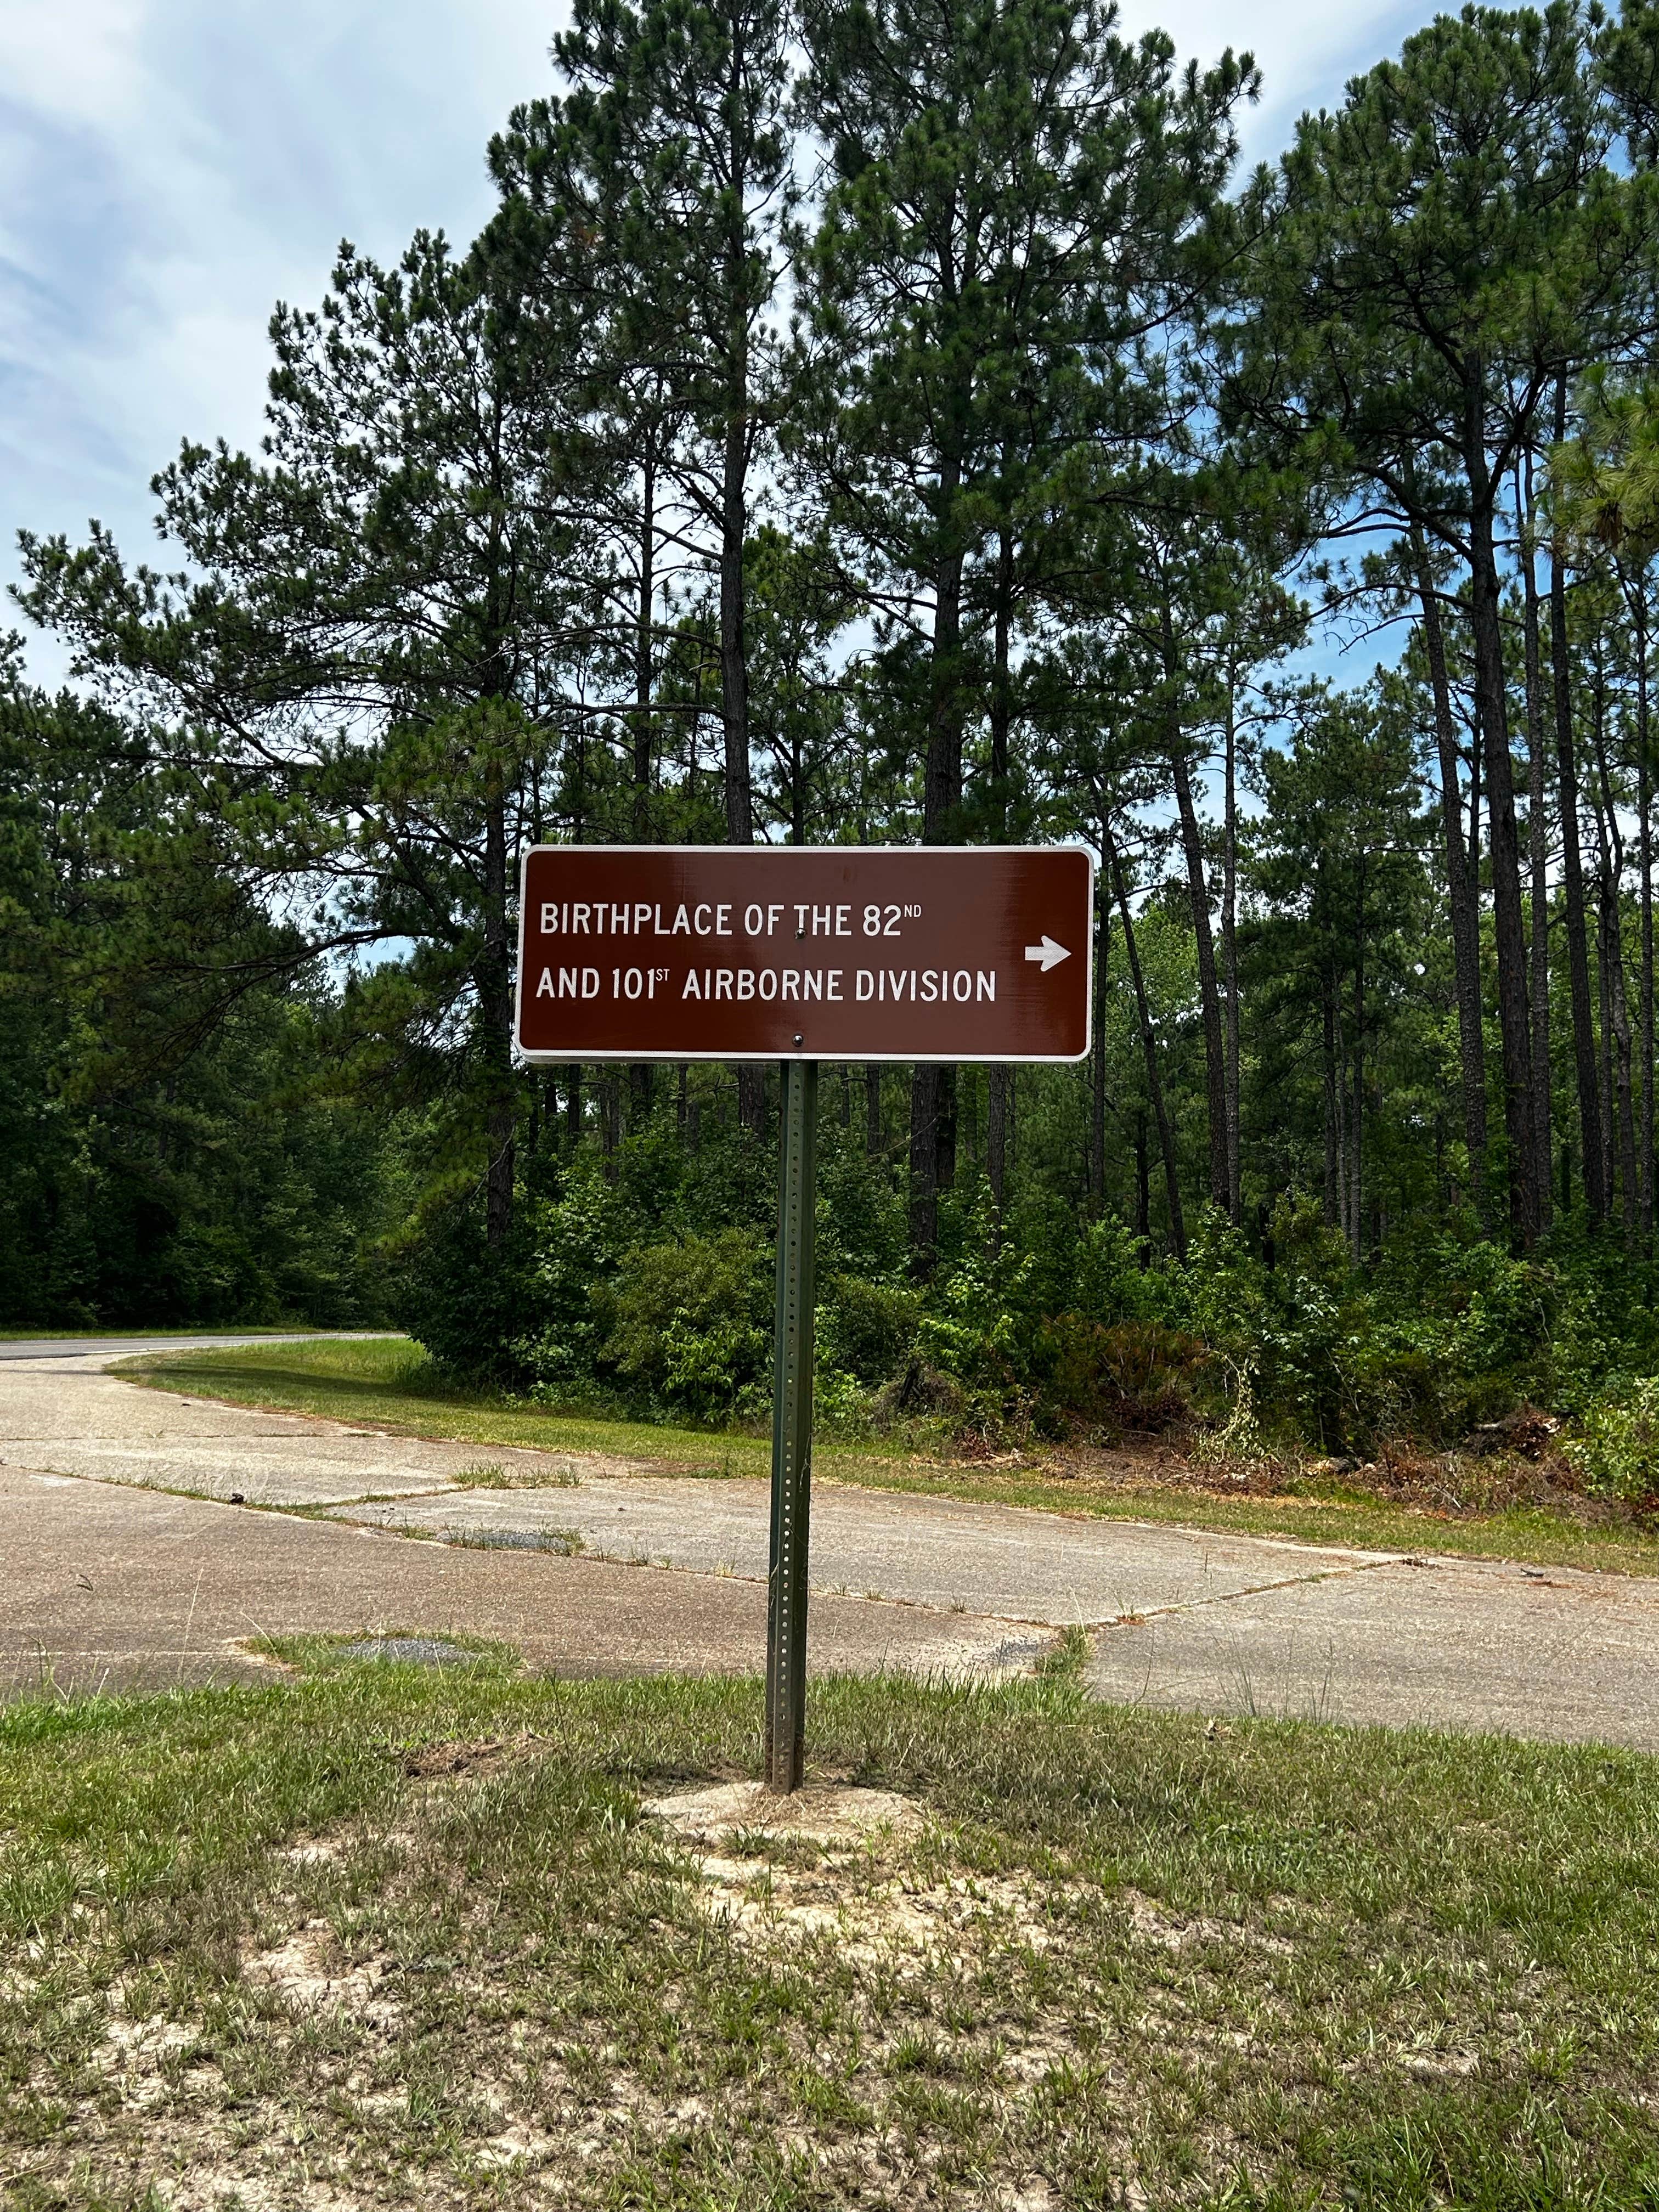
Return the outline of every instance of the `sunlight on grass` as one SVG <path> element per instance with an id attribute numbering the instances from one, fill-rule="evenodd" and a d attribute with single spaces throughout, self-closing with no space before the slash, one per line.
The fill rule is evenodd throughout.
<path id="1" fill-rule="evenodd" d="M 848 1848 L 746 1828 L 702 1838 L 651 1815 L 651 1802 L 757 1771 L 763 1693 L 753 1679 L 556 1682 L 524 1674 L 514 1653 L 480 1643 L 422 1666 L 394 1635 L 284 1639 L 272 1651 L 295 1674 L 274 1686 L 16 1705 L 0 1716 L 0 1949 L 9 1962 L 0 2023 L 0 2157 L 21 2211 L 323 2201 L 343 2211 L 412 2200 L 483 2212 L 563 2203 L 702 2212 L 848 2205 L 1369 2207 L 1650 2212 L 1659 2137 L 1650 2094 L 1659 2056 L 1654 1863 L 1659 1763 L 1630 1753 L 1277 1723 L 1227 1723 L 1090 1705 L 1062 1662 L 1045 1679 L 995 1688 L 830 1679 L 813 1686 L 807 1779 L 867 1786 L 910 1815 Z"/>
<path id="2" fill-rule="evenodd" d="M 327 1340 L 143 1356 L 117 1370 L 154 1386 L 348 1422 L 386 1424 L 410 1434 L 507 1447 L 647 1459 L 659 1468 L 711 1475 L 762 1474 L 769 1470 L 769 1440 L 760 1437 L 708 1431 L 542 1407 L 461 1388 L 443 1378 L 424 1352 L 404 1337 L 358 1340 Z"/>

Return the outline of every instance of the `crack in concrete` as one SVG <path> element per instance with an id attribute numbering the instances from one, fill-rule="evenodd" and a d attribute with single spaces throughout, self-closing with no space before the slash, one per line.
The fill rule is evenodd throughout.
<path id="1" fill-rule="evenodd" d="M 1110 1620 L 1083 1624 L 1105 1629 L 1137 1626 L 1156 1619 L 1188 1613 L 1208 1607 L 1235 1602 L 1288 1589 L 1315 1585 L 1325 1582 L 1340 1580 L 1387 1568 L 1431 1563 L 1401 1556 L 1382 1556 L 1301 1575 L 1291 1576 L 1235 1590 L 1216 1591 L 1200 1596 L 1140 1608 L 1117 1615 Z"/>

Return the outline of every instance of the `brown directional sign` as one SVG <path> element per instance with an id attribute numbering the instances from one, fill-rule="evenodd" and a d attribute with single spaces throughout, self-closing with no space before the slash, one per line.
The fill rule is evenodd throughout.
<path id="1" fill-rule="evenodd" d="M 522 879 L 516 1035 L 531 1060 L 1073 1060 L 1090 1048 L 1093 859 L 1082 848 L 537 847 L 526 854 Z"/>

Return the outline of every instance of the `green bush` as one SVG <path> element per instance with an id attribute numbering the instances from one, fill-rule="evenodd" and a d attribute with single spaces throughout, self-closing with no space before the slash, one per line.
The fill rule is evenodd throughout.
<path id="1" fill-rule="evenodd" d="M 1034 1373 L 1034 1353 L 1042 1320 L 1032 1297 L 1038 1256 L 997 1237 L 988 1201 L 973 1212 L 963 1250 L 954 1264 L 941 1269 L 927 1297 L 917 1329 L 916 1351 L 922 1363 L 956 1378 L 988 1403 L 1014 1399 Z"/>
<path id="2" fill-rule="evenodd" d="M 1193 1218 L 1187 1261 L 1157 1256 L 1120 1218 L 1087 1218 L 1073 1200 L 1014 1195 L 999 1217 L 981 1178 L 967 1173 L 940 1207 L 939 1261 L 930 1282 L 907 1280 L 904 1180 L 826 1115 L 820 1205 L 817 1359 L 821 1419 L 845 1434 L 889 1418 L 1015 1434 L 1026 1428 L 1153 1429 L 1226 1418 L 1228 1376 L 1249 1376 L 1252 1422 L 1263 1438 L 1370 1455 L 1392 1438 L 1446 1446 L 1525 1402 L 1584 1419 L 1587 1451 L 1628 1455 L 1608 1378 L 1659 1371 L 1658 1277 L 1613 1237 L 1567 1217 L 1530 1255 L 1516 1255 L 1458 1217 L 1391 1237 L 1379 1259 L 1358 1267 L 1316 1200 L 1284 1196 L 1260 1243 L 1210 1207 Z M 707 1120 L 696 1150 L 680 1146 L 666 1100 L 610 1155 L 543 1156 L 527 1170 L 510 1239 L 490 1249 L 476 1200 L 433 1212 L 400 1259 L 398 1316 L 446 1368 L 471 1381 L 560 1401 L 607 1401 L 708 1422 L 763 1412 L 772 1333 L 774 1179 L 770 1152 L 748 1132 Z"/>
<path id="3" fill-rule="evenodd" d="M 1112 1427 L 1158 1432 L 1182 1421 L 1191 1413 L 1197 1381 L 1206 1351 L 1200 1341 L 1155 1320 L 1121 1320 L 1109 1325 L 1067 1312 L 1044 1324 L 1036 1354 L 1042 1411 Z"/>
<path id="4" fill-rule="evenodd" d="M 1563 1444 L 1566 1455 L 1590 1492 L 1650 1510 L 1659 1510 L 1659 1376 L 1632 1382 L 1626 1379 L 1587 1408 L 1581 1419 L 1579 1434 Z"/>
<path id="5" fill-rule="evenodd" d="M 874 1399 L 872 1392 L 854 1376 L 824 1362 L 821 1355 L 816 1363 L 814 1383 L 814 1428 L 818 1435 L 852 1440 L 867 1436 L 874 1425 Z"/>
<path id="6" fill-rule="evenodd" d="M 514 1347 L 514 1373 L 539 1396 L 556 1401 L 591 1393 L 607 1332 L 606 1286 L 615 1276 L 635 1224 L 631 1207 L 603 1176 L 586 1167 L 570 1175 L 559 1194 L 538 1201 L 530 1210 L 523 1231 L 532 1255 L 525 1270 L 526 1316 L 534 1325 L 521 1331 Z"/>
<path id="7" fill-rule="evenodd" d="M 626 1385 L 643 1390 L 665 1407 L 702 1422 L 763 1410 L 771 1352 L 772 1287 L 770 1256 L 750 1232 L 733 1227 L 707 1237 L 693 1235 L 630 1250 L 601 1304 L 610 1322 L 601 1358 Z"/>
<path id="8" fill-rule="evenodd" d="M 816 1322 L 820 1361 L 828 1367 L 843 1371 L 865 1385 L 878 1385 L 897 1374 L 908 1363 L 915 1348 L 921 1311 L 921 1299 L 911 1288 L 863 1279 L 849 1273 L 832 1276 L 825 1285 Z"/>
<path id="9" fill-rule="evenodd" d="M 525 1380 L 521 1342 L 528 1322 L 533 1331 L 539 1323 L 529 1284 L 528 1240 L 521 1230 L 505 1248 L 489 1248 L 480 1208 L 459 1204 L 434 1214 L 424 1225 L 422 1234 L 401 1255 L 395 1275 L 392 1301 L 393 1316 L 445 1371 L 471 1383 L 517 1389 Z"/>
<path id="10" fill-rule="evenodd" d="M 1118 1216 L 1108 1215 L 1087 1224 L 1079 1242 L 1068 1307 L 1091 1320 L 1106 1324 L 1124 1320 L 1164 1320 L 1170 1316 L 1172 1282 L 1163 1268 L 1142 1265 L 1142 1241 Z"/>

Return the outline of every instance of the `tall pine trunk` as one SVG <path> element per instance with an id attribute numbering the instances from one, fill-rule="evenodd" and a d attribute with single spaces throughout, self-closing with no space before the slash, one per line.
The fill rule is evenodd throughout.
<path id="1" fill-rule="evenodd" d="M 1551 1218 L 1553 1141 L 1550 1030 L 1547 860 L 1548 854 L 1540 606 L 1534 564 L 1532 456 L 1529 446 L 1525 457 L 1524 485 L 1517 482 L 1517 526 L 1523 588 L 1526 721 L 1528 737 L 1530 944 L 1529 967 L 1534 1128 L 1540 1226 L 1547 1227 Z"/>
<path id="2" fill-rule="evenodd" d="M 1653 915 L 1651 866 L 1651 786 L 1649 671 L 1648 605 L 1645 563 L 1631 569 L 1620 563 L 1620 573 L 1635 644 L 1638 865 L 1638 872 L 1639 963 L 1637 1049 L 1640 1054 L 1639 1129 L 1637 1143 L 1637 1207 L 1640 1250 L 1645 1258 L 1652 1257 L 1655 1163 Z"/>
<path id="3" fill-rule="evenodd" d="M 1110 919 L 1109 895 L 1103 883 L 1097 889 L 1097 949 L 1093 983 L 1090 1169 L 1090 1195 L 1097 1215 L 1103 1210 L 1105 1192 L 1106 1049 L 1104 1023 Z"/>
<path id="4" fill-rule="evenodd" d="M 1322 1062 L 1325 1066 L 1325 1227 L 1343 1231 L 1343 1241 L 1347 1241 L 1347 1165 L 1343 1151 L 1343 1073 L 1336 1058 L 1336 978 L 1326 972 L 1322 979 L 1317 1006 L 1322 1018 Z"/>
<path id="5" fill-rule="evenodd" d="M 1007 1064 L 992 1064 L 988 1072 L 987 1170 L 994 1201 L 1000 1214 L 1005 1203 L 1006 1193 L 1007 1139 L 1012 1070 Z"/>
<path id="6" fill-rule="evenodd" d="M 1005 528 L 999 532 L 994 635 L 994 665 L 989 718 L 990 732 L 991 820 L 995 841 L 1003 843 L 1007 838 L 1012 705 L 1010 658 L 1013 599 L 1013 550 L 1011 533 Z M 988 1068 L 987 1165 L 994 1203 L 1000 1214 L 1005 1200 L 1006 1174 L 1006 1137 L 1011 1074 L 1007 1066 L 994 1064 Z"/>
<path id="7" fill-rule="evenodd" d="M 1109 830 L 1102 830 L 1113 886 L 1123 925 L 1126 961 L 1129 969 L 1141 1036 L 1148 1096 L 1157 1127 L 1164 1167 L 1172 1243 L 1178 1260 L 1186 1260 L 1187 1243 L 1175 1147 L 1157 1060 L 1156 1042 L 1136 945 L 1121 859 Z"/>
<path id="8" fill-rule="evenodd" d="M 1611 992 L 1612 964 L 1608 952 L 1608 918 L 1606 875 L 1604 867 L 1597 874 L 1597 985 L 1600 1021 L 1600 1054 L 1598 1069 L 1597 1152 L 1609 1218 L 1615 1201 L 1614 1178 L 1613 1085 L 1613 1021 Z M 1595 808 L 1600 828 L 1598 804 Z"/>
<path id="9" fill-rule="evenodd" d="M 746 654 L 746 596 L 743 565 L 746 525 L 746 483 L 747 427 L 739 395 L 734 385 L 724 455 L 720 592 L 720 648 L 725 765 L 725 812 L 727 843 L 745 846 L 753 842 Z"/>
<path id="10" fill-rule="evenodd" d="M 1639 1212 L 1643 1255 L 1652 1257 L 1655 1161 L 1655 994 L 1651 855 L 1651 797 L 1646 587 L 1644 573 L 1637 578 L 1638 599 L 1634 611 L 1637 649 L 1641 977 L 1639 1013 L 1642 1060 L 1642 1128 L 1639 1168 Z"/>
<path id="11" fill-rule="evenodd" d="M 647 427 L 641 460 L 641 499 L 635 648 L 635 701 L 633 721 L 633 828 L 637 842 L 650 841 L 650 793 L 653 761 L 653 623 L 655 581 L 656 445 L 654 429 Z"/>
<path id="12" fill-rule="evenodd" d="M 1493 887 L 1494 933 L 1512 1231 L 1527 1249 L 1537 1240 L 1540 1214 L 1532 1097 L 1531 1026 L 1527 988 L 1525 922 L 1521 889 L 1519 843 L 1510 743 L 1498 581 L 1493 545 L 1492 488 L 1486 474 L 1483 422 L 1473 399 L 1465 458 L 1474 495 L 1470 521 L 1471 619 L 1474 639 L 1477 719 L 1481 729 L 1487 790 L 1488 836 Z"/>
<path id="13" fill-rule="evenodd" d="M 1623 953 L 1620 904 L 1625 854 L 1606 750 L 1606 705 L 1602 676 L 1598 669 L 1593 716 L 1593 734 L 1599 794 L 1596 810 L 1601 864 L 1601 962 L 1603 976 L 1604 1050 L 1609 1060 L 1613 1112 L 1608 1131 L 1609 1148 L 1616 1141 L 1623 1216 L 1627 1243 L 1635 1247 L 1639 1223 L 1639 1194 L 1632 1096 L 1632 1040 Z M 1607 1049 L 1605 1029 L 1611 1030 L 1610 1050 Z"/>
<path id="14" fill-rule="evenodd" d="M 1608 1201 L 1604 1173 L 1594 1023 L 1590 995 L 1586 911 L 1580 840 L 1579 796 L 1571 690 L 1564 544 L 1558 532 L 1551 545 L 1550 629 L 1559 816 L 1562 836 L 1562 876 L 1569 957 L 1569 981 L 1585 1203 L 1593 1226 L 1605 1218 Z M 1565 378 L 1557 382 L 1553 432 L 1558 445 L 1565 441 L 1566 428 L 1566 385 Z"/>
<path id="15" fill-rule="evenodd" d="M 1166 586 L 1160 600 L 1159 615 L 1168 750 L 1175 787 L 1196 945 L 1201 1016 L 1205 1042 L 1211 1200 L 1224 1212 L 1230 1209 L 1226 1061 L 1207 885 L 1201 842 L 1180 716 L 1179 665 L 1171 606 Z"/>
<path id="16" fill-rule="evenodd" d="M 1224 872 L 1222 912 L 1223 965 L 1225 997 L 1225 1111 L 1229 1214 L 1235 1225 L 1241 1221 L 1240 1129 L 1240 1023 L 1237 943 L 1237 725 L 1234 684 L 1230 672 L 1225 691 L 1224 817 Z"/>
<path id="17" fill-rule="evenodd" d="M 726 330 L 721 484 L 719 617 L 726 827 L 728 844 L 744 846 L 753 843 L 744 559 L 747 529 L 747 475 L 750 454 L 750 422 L 748 244 L 745 230 L 749 149 L 745 137 L 744 53 L 740 16 L 734 15 L 727 88 L 727 185 L 721 277 Z M 737 1070 L 738 1121 L 757 1133 L 765 1123 L 764 1070 L 741 1063 Z"/>
<path id="18" fill-rule="evenodd" d="M 1414 524 L 1412 538 L 1432 695 L 1458 1016 L 1464 1141 L 1468 1157 L 1471 1200 L 1482 1220 L 1486 1212 L 1486 1101 L 1484 1033 L 1480 983 L 1478 890 L 1469 848 L 1465 842 L 1461 802 L 1457 745 L 1440 607 L 1423 530 Z"/>
<path id="19" fill-rule="evenodd" d="M 485 803 L 485 846 L 483 876 L 483 943 L 477 981 L 489 1066 L 489 1095 L 486 1115 L 487 1166 L 485 1175 L 486 1238 L 491 1248 L 504 1243 L 511 1229 L 515 1179 L 514 1137 L 516 1117 L 510 1050 L 514 1016 L 507 914 L 507 872 L 506 805 L 499 769 L 491 770 Z"/>
<path id="20" fill-rule="evenodd" d="M 1354 1033 L 1352 1048 L 1353 1084 L 1352 1127 L 1352 1247 L 1356 1264 L 1363 1261 L 1364 1019 L 1365 870 L 1362 854 L 1358 870 L 1353 995 Z"/>
<path id="21" fill-rule="evenodd" d="M 927 750 L 924 772 L 923 843 L 945 842 L 954 830 L 962 798 L 962 716 L 959 665 L 963 561 L 961 552 L 948 544 L 936 570 Z M 909 1224 L 912 1267 L 921 1275 L 931 1272 L 936 1256 L 939 1193 L 952 1178 L 955 1147 L 955 1067 L 947 1064 L 921 1063 L 914 1069 L 911 1099 Z M 960 483 L 960 465 L 948 460 L 940 471 L 940 509 L 950 516 Z"/>

